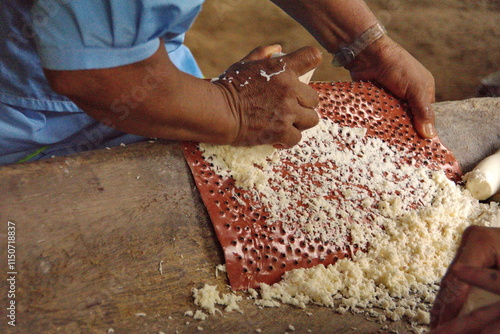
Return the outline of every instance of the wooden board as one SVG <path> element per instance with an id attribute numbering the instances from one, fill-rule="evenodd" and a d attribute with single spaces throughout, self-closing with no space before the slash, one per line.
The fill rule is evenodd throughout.
<path id="1" fill-rule="evenodd" d="M 198 325 L 207 333 L 254 333 L 258 327 L 265 333 L 284 333 L 290 324 L 296 328 L 295 333 L 306 333 L 309 328 L 314 333 L 375 333 L 383 326 L 367 320 L 363 315 L 336 315 L 331 309 L 313 306 L 305 310 L 287 306 L 276 309 L 258 309 L 249 300 L 242 302 L 243 314 L 233 313 L 213 317 L 201 322 L 184 316 L 185 311 L 195 309 L 191 295 L 192 287 L 201 287 L 206 283 L 219 285 L 221 291 L 227 292 L 224 279 L 214 275 L 214 267 L 223 262 L 223 255 L 178 144 L 162 141 L 154 143 L 146 143 L 0 168 L 0 266 L 2 272 L 0 333 L 109 333 L 156 333 L 199 333 Z M 7 234 L 8 221 L 15 222 L 16 252 L 15 274 L 16 327 L 9 327 L 5 312 L 8 301 Z M 468 125 L 469 121 L 446 130 L 450 139 Z M 463 140 L 445 142 L 460 162 L 463 156 L 453 148 Z M 409 330 L 404 323 L 393 323 L 388 328 L 404 331 Z M 498 132 L 489 132 L 494 144 L 499 145 Z M 484 148 L 482 155 L 491 150 L 491 140 L 488 145 L 475 144 Z M 476 117 L 473 124 L 492 121 Z M 161 260 L 163 271 L 159 270 Z"/>
<path id="2" fill-rule="evenodd" d="M 333 328 L 348 332 L 353 326 L 369 332 L 381 327 L 371 322 L 364 323 L 364 317 L 334 315 L 330 309 L 315 308 L 318 324 L 312 325 L 305 311 L 288 307 L 270 310 L 260 310 L 249 301 L 243 304 L 244 315 L 236 313 L 213 317 L 201 323 L 183 315 L 186 310 L 195 309 L 191 296 L 191 288 L 202 287 L 205 283 L 216 284 L 225 292 L 225 279 L 214 277 L 214 267 L 223 262 L 223 256 L 178 144 L 166 142 L 144 143 L 81 155 L 1 168 L 0 187 L 0 214 L 2 246 L 6 244 L 7 221 L 14 222 L 16 227 L 16 279 L 17 327 L 8 327 L 4 316 L 0 325 L 1 333 L 38 333 L 71 332 L 106 333 L 110 327 L 117 333 L 176 333 L 198 332 L 198 325 L 210 333 L 254 333 L 257 327 L 269 332 L 284 332 L 291 323 L 302 332 L 309 328 L 317 333 Z M 2 306 L 7 304 L 7 285 L 2 283 Z M 6 260 L 6 248 L 2 247 L 1 258 Z M 163 270 L 159 270 L 161 260 Z"/>
<path id="3" fill-rule="evenodd" d="M 451 149 L 459 162 L 461 168 L 464 173 L 473 169 L 478 162 L 500 149 L 500 98 L 474 98 L 466 100 L 441 102 L 434 104 L 434 108 L 436 115 L 436 126 L 440 138 L 444 145 Z"/>

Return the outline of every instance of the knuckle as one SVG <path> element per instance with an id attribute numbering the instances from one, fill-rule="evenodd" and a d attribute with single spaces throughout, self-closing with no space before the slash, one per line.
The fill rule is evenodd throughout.
<path id="1" fill-rule="evenodd" d="M 307 61 L 312 62 L 310 63 L 315 63 L 321 60 L 322 56 L 322 55 L 319 49 L 315 47 L 311 46 L 306 46 L 302 49 L 305 54 Z"/>
<path id="2" fill-rule="evenodd" d="M 430 121 L 434 119 L 434 114 L 433 110 L 429 107 L 425 108 L 424 108 L 422 112 L 420 114 L 420 118 L 425 121 Z"/>
<path id="3" fill-rule="evenodd" d="M 471 225 L 469 226 L 468 226 L 464 232 L 464 233 L 467 237 L 468 240 L 472 239 L 477 240 L 482 240 L 489 239 L 489 231 L 487 227 L 475 225 Z"/>
<path id="4" fill-rule="evenodd" d="M 499 241 L 490 229 L 490 228 L 483 226 L 472 225 L 467 227 L 463 234 L 463 244 L 482 245 L 495 245 Z"/>
<path id="5" fill-rule="evenodd" d="M 433 108 L 429 107 L 428 108 L 427 106 L 426 111 L 425 113 L 428 118 L 433 118 L 435 116 Z"/>

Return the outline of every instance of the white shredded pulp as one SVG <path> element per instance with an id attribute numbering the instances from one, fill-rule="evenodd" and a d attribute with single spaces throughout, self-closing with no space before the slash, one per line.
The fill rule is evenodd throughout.
<path id="1" fill-rule="evenodd" d="M 281 282 L 271 285 L 261 284 L 259 293 L 253 290 L 248 292 L 258 306 L 273 307 L 286 303 L 303 308 L 312 303 L 330 307 L 339 312 L 366 313 L 380 321 L 406 319 L 414 324 L 428 324 L 430 308 L 437 292 L 439 283 L 453 257 L 464 229 L 471 224 L 489 226 L 499 213 L 498 203 L 483 204 L 474 199 L 467 190 L 447 179 L 444 173 L 401 163 L 403 156 L 412 156 L 411 152 L 392 147 L 380 139 L 367 137 L 365 129 L 341 127 L 329 120 L 322 120 L 319 125 L 303 133 L 303 142 L 289 150 L 275 150 L 271 145 L 248 148 L 199 144 L 205 159 L 213 163 L 217 173 L 223 177 L 233 176 L 237 186 L 249 191 L 252 197 L 268 211 L 268 226 L 282 221 L 285 231 L 312 240 L 316 238 L 341 246 L 348 246 L 347 237 L 352 238 L 350 244 L 358 244 L 364 251 L 358 251 L 352 259 L 342 259 L 329 266 L 319 265 L 309 269 L 297 269 L 285 273 Z M 216 304 L 225 305 L 228 310 L 240 310 L 237 306 L 238 298 L 219 294 L 215 287 L 207 285 L 202 289 L 193 289 L 196 305 L 214 315 Z M 290 176 L 285 178 L 277 170 L 285 170 Z M 310 176 L 304 180 L 303 174 Z"/>

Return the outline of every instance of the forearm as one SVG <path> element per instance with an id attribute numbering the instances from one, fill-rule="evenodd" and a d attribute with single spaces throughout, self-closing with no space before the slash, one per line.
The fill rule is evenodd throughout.
<path id="1" fill-rule="evenodd" d="M 289 15 L 306 28 L 322 45 L 328 52 L 332 53 L 336 51 L 340 48 L 349 44 L 365 31 L 377 22 L 376 18 L 363 0 L 317 0 L 313 1 L 309 0 L 270 0 L 285 11 Z"/>
<path id="2" fill-rule="evenodd" d="M 73 71 L 46 71 L 47 77 L 55 90 L 67 96 L 92 117 L 119 130 L 138 135 L 176 140 L 188 140 L 221 144 L 230 144 L 236 137 L 238 124 L 236 123 L 223 90 L 208 81 L 196 78 L 180 71 L 172 64 L 162 45 L 157 52 L 149 58 L 138 63 L 108 69 Z"/>

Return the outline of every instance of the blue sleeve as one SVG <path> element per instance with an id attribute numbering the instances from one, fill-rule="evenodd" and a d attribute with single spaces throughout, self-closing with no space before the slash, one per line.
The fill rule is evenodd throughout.
<path id="1" fill-rule="evenodd" d="M 163 38 L 167 43 L 167 51 L 173 51 L 182 44 L 184 34 L 189 28 L 201 8 L 202 0 L 185 0 L 181 1 L 167 0 L 134 0 L 130 1 L 112 0 L 37 0 L 32 9 L 33 26 L 37 37 L 37 50 L 44 68 L 56 70 L 99 69 L 120 66 L 144 60 L 153 54 L 159 47 L 159 38 Z"/>

